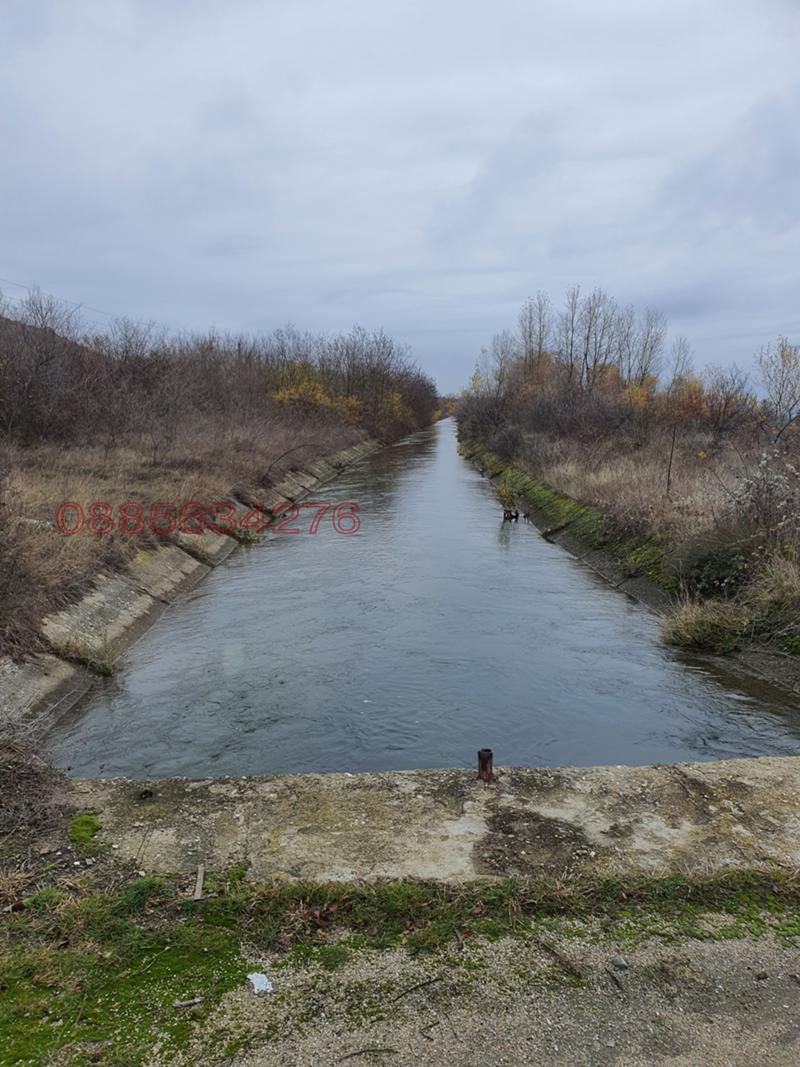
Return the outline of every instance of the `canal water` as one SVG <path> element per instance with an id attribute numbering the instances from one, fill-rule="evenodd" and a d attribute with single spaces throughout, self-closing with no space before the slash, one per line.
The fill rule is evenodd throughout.
<path id="1" fill-rule="evenodd" d="M 358 503 L 361 527 L 352 535 L 335 530 L 328 512 L 314 535 L 307 531 L 315 512 L 303 511 L 298 535 L 269 535 L 261 544 L 237 552 L 161 618 L 129 651 L 119 675 L 100 681 L 86 703 L 58 724 L 46 741 L 49 758 L 78 776 L 194 776 L 378 770 L 474 765 L 477 748 L 492 747 L 496 764 L 535 766 L 625 764 L 800 753 L 800 707 L 771 689 L 713 674 L 710 668 L 681 660 L 659 640 L 657 617 L 605 584 L 564 550 L 544 540 L 533 525 L 503 523 L 491 486 L 457 453 L 454 421 L 447 420 L 367 458 L 315 493 L 315 499 Z M 352 526 L 342 509 L 340 530 Z"/>

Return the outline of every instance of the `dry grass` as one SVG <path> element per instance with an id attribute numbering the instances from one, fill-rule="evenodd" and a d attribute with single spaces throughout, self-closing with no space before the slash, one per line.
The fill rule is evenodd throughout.
<path id="1" fill-rule="evenodd" d="M 526 440 L 523 455 L 527 465 L 544 481 L 555 489 L 579 501 L 599 507 L 621 528 L 638 531 L 663 542 L 674 542 L 709 530 L 726 521 L 730 514 L 732 501 L 728 486 L 734 486 L 740 476 L 737 456 L 725 451 L 709 461 L 701 442 L 693 442 L 693 447 L 676 448 L 670 474 L 669 469 L 670 444 L 658 438 L 636 449 L 618 439 L 587 443 L 577 439 L 554 439 L 531 435 Z"/>
<path id="2" fill-rule="evenodd" d="M 165 453 L 154 463 L 150 441 L 143 435 L 130 437 L 115 448 L 90 447 L 60 448 L 49 444 L 27 449 L 7 445 L 0 454 L 0 471 L 5 472 L 5 505 L 0 521 L 0 554 L 3 564 L 0 580 L 0 653 L 22 654 L 38 646 L 38 623 L 42 616 L 81 595 L 97 572 L 121 568 L 141 544 L 155 540 L 148 531 L 135 538 L 117 533 L 99 536 L 86 532 L 64 537 L 52 526 L 60 502 L 77 501 L 86 511 L 93 501 L 109 502 L 117 516 L 119 506 L 129 500 L 148 506 L 154 501 L 181 503 L 194 500 L 210 504 L 228 494 L 233 486 L 245 486 L 256 493 L 288 469 L 350 445 L 364 435 L 343 423 L 269 419 L 232 429 L 207 424 L 179 435 L 171 452 Z"/>
<path id="3" fill-rule="evenodd" d="M 800 560 L 780 552 L 773 552 L 765 558 L 744 592 L 743 600 L 758 627 L 763 627 L 766 623 L 772 631 L 790 640 L 800 634 Z"/>
<path id="4" fill-rule="evenodd" d="M 739 606 L 730 601 L 716 600 L 699 601 L 687 598 L 680 602 L 663 624 L 662 631 L 664 638 L 670 644 L 690 650 L 723 654 L 733 651 L 740 643 L 748 627 L 748 617 Z"/>

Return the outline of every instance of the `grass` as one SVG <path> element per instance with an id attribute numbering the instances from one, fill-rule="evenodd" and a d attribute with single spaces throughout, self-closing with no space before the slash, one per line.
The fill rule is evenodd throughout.
<path id="1" fill-rule="evenodd" d="M 566 528 L 586 546 L 615 556 L 631 576 L 639 575 L 669 592 L 682 594 L 661 629 L 668 643 L 691 651 L 724 655 L 737 650 L 747 639 L 770 643 L 790 653 L 800 654 L 800 641 L 796 621 L 800 615 L 800 560 L 795 552 L 764 543 L 737 524 L 715 521 L 714 508 L 723 507 L 714 492 L 705 501 L 712 511 L 704 511 L 697 499 L 681 504 L 682 521 L 666 521 L 664 509 L 675 511 L 679 503 L 661 500 L 641 472 L 648 470 L 645 456 L 642 469 L 636 476 L 623 464 L 633 483 L 625 491 L 637 494 L 641 508 L 627 507 L 622 487 L 609 491 L 609 500 L 603 501 L 597 487 L 602 481 L 600 469 L 588 466 L 581 476 L 567 477 L 557 464 L 546 468 L 560 485 L 557 489 L 485 448 L 467 442 L 461 449 L 518 500 L 520 506 L 531 506 L 552 533 Z M 585 494 L 577 500 L 562 489 Z M 614 477 L 622 484 L 625 480 L 618 470 Z M 558 448 L 570 448 L 569 443 L 560 442 Z"/>
<path id="2" fill-rule="evenodd" d="M 675 607 L 674 611 L 664 622 L 662 629 L 665 640 L 675 646 L 690 650 L 720 654 L 730 653 L 740 646 L 749 626 L 749 618 L 736 603 L 714 600 L 701 601 L 685 599 Z"/>
<path id="3" fill-rule="evenodd" d="M 0 935 L 0 1064 L 39 1064 L 60 1053 L 70 1063 L 140 1064 L 157 1041 L 167 1061 L 194 1031 L 202 1031 L 215 1007 L 229 991 L 245 986 L 249 953 L 273 953 L 272 969 L 317 967 L 334 971 L 360 950 L 403 948 L 414 955 L 444 952 L 454 942 L 554 934 L 631 942 L 648 937 L 726 938 L 760 934 L 768 929 L 789 940 L 800 936 L 800 883 L 792 871 L 722 873 L 708 878 L 573 878 L 568 881 L 528 879 L 448 885 L 411 881 L 334 884 L 245 884 L 240 870 L 210 881 L 211 896 L 198 902 L 183 895 L 175 880 L 152 875 L 136 878 L 115 889 L 94 889 L 88 879 L 41 887 L 24 898 L 24 906 L 6 916 Z M 173 1005 L 202 997 L 188 1009 Z"/>
<path id="4" fill-rule="evenodd" d="M 89 856 L 94 854 L 97 850 L 94 838 L 101 828 L 101 823 L 95 814 L 91 812 L 86 812 L 73 817 L 68 828 L 68 838 L 75 848 L 76 852 L 79 856 Z"/>

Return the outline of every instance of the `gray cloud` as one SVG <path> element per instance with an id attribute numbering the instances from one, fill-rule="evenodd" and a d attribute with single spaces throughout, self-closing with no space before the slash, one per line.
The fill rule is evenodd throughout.
<path id="1" fill-rule="evenodd" d="M 620 299 L 663 308 L 692 340 L 700 360 L 748 362 L 753 349 L 779 331 L 800 334 L 797 298 L 800 76 L 795 73 L 800 15 L 796 2 L 585 0 L 534 4 L 505 0 L 492 4 L 299 0 L 293 3 L 118 0 L 5 2 L 0 48 L 2 249 L 0 274 L 99 307 L 184 327 L 268 329 L 290 320 L 312 330 L 378 324 L 412 344 L 417 358 L 448 389 L 463 384 L 482 342 L 514 319 L 520 301 L 540 287 L 558 296 L 568 284 L 603 285 Z"/>

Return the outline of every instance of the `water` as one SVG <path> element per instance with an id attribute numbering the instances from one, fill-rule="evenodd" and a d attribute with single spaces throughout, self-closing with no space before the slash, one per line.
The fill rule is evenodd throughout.
<path id="1" fill-rule="evenodd" d="M 716 677 L 706 668 L 681 661 L 659 641 L 657 618 L 615 591 L 527 524 L 503 524 L 490 484 L 456 453 L 455 426 L 450 419 L 363 460 L 315 498 L 360 503 L 362 527 L 353 537 L 335 532 L 326 516 L 317 534 L 277 537 L 235 555 L 176 605 L 129 650 L 123 672 L 99 683 L 86 704 L 57 725 L 47 741 L 50 758 L 76 775 L 191 776 L 377 770 L 473 765 L 478 747 L 493 747 L 497 764 L 546 765 L 665 762 L 800 752 L 800 707 L 766 687 Z"/>

